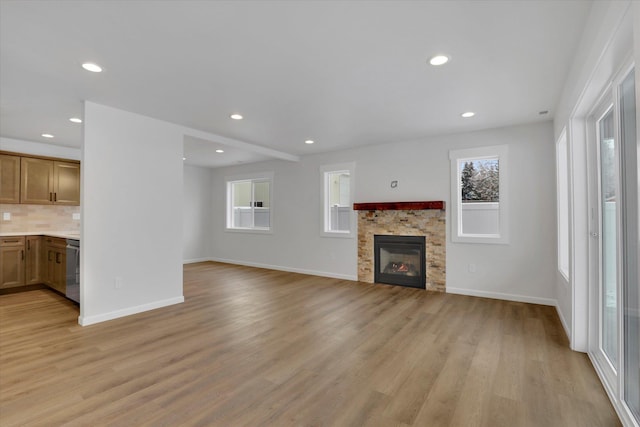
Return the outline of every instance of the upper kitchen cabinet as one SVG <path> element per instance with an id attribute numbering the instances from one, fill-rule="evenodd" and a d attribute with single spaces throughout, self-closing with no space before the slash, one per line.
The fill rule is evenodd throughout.
<path id="1" fill-rule="evenodd" d="M 54 203 L 64 205 L 80 205 L 80 164 L 67 162 L 54 161 L 53 167 L 54 175 L 53 179 L 54 187 Z"/>
<path id="2" fill-rule="evenodd" d="M 11 155 L 0 154 L 0 203 L 20 203 L 20 157 Z"/>
<path id="3" fill-rule="evenodd" d="M 21 164 L 20 204 L 45 204 L 80 205 L 80 164 L 76 162 L 69 162 L 27 157 L 21 157 Z"/>
<path id="4" fill-rule="evenodd" d="M 53 204 L 53 161 L 44 159 L 23 157 L 21 160 L 21 203 L 32 204 Z"/>

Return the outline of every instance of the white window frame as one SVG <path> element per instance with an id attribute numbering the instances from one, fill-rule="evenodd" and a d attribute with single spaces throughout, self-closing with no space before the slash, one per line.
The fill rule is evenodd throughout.
<path id="1" fill-rule="evenodd" d="M 345 163 L 321 166 L 320 169 L 321 193 L 321 236 L 327 237 L 348 238 L 353 238 L 356 234 L 356 221 L 355 212 L 353 209 L 355 173 L 355 162 Z M 330 213 L 328 181 L 328 173 L 348 172 L 350 177 L 349 182 L 349 205 L 351 209 L 349 216 L 349 230 L 330 230 Z"/>
<path id="2" fill-rule="evenodd" d="M 449 155 L 451 166 L 451 241 L 457 243 L 509 244 L 509 238 L 508 197 L 509 193 L 508 184 L 508 145 L 497 145 L 456 150 L 450 150 Z M 461 177 L 459 163 L 472 160 L 493 159 L 497 158 L 499 162 L 499 230 L 497 234 L 463 234 L 462 229 L 462 204 L 460 187 Z"/>
<path id="3" fill-rule="evenodd" d="M 569 185 L 569 155 L 566 129 L 563 129 L 556 143 L 556 166 L 557 208 L 557 246 L 558 270 L 567 282 L 569 282 L 570 260 L 570 213 L 569 196 L 570 192 Z"/>
<path id="4" fill-rule="evenodd" d="M 258 173 L 247 174 L 225 177 L 226 205 L 226 225 L 225 230 L 231 232 L 267 234 L 272 234 L 274 221 L 274 205 L 273 190 L 274 172 L 264 172 Z M 244 182 L 242 181 L 261 182 L 269 181 L 269 227 L 233 227 L 233 192 L 231 191 L 233 183 Z M 251 206 L 253 212 L 255 207 Z"/>

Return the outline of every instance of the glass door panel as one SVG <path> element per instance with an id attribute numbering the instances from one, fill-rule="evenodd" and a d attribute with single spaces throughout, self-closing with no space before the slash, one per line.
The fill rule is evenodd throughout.
<path id="1" fill-rule="evenodd" d="M 621 166 L 621 198 L 623 202 L 622 208 L 622 245 L 624 256 L 621 257 L 623 264 L 622 290 L 623 318 L 623 369 L 624 399 L 636 421 L 640 423 L 640 285 L 638 265 L 640 264 L 638 243 L 640 235 L 639 226 L 638 155 L 637 141 L 635 89 L 634 73 L 632 70 L 620 84 Z"/>
<path id="2" fill-rule="evenodd" d="M 619 200 L 617 157 L 617 151 L 615 135 L 615 120 L 613 108 L 610 108 L 606 114 L 597 122 L 600 176 L 600 230 L 601 234 L 600 261 L 600 346 L 613 368 L 617 370 L 618 350 L 617 293 L 617 269 L 618 257 L 617 250 L 618 246 L 617 233 L 617 215 Z"/>

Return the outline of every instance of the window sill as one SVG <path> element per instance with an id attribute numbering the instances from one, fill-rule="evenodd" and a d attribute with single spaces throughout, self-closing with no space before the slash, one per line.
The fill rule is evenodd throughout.
<path id="1" fill-rule="evenodd" d="M 228 228 L 228 227 L 224 229 L 227 232 L 236 233 L 257 234 L 273 234 L 273 230 L 272 229 L 260 228 Z"/>
<path id="2" fill-rule="evenodd" d="M 322 237 L 350 239 L 355 237 L 355 233 L 351 232 L 352 231 L 344 232 L 340 232 L 336 231 L 332 232 L 322 231 L 320 235 Z"/>
<path id="3" fill-rule="evenodd" d="M 479 235 L 460 235 L 456 236 L 452 236 L 451 243 L 460 243 L 483 244 L 497 244 L 508 245 L 510 240 L 505 236 Z"/>

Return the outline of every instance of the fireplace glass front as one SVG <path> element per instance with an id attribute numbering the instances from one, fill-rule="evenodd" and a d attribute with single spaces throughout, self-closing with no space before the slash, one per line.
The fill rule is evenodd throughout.
<path id="1" fill-rule="evenodd" d="M 425 236 L 402 236 L 374 235 L 374 242 L 375 269 L 374 280 L 377 283 L 381 283 L 420 288 L 425 288 L 426 279 L 425 256 Z"/>

